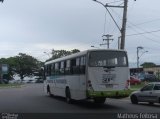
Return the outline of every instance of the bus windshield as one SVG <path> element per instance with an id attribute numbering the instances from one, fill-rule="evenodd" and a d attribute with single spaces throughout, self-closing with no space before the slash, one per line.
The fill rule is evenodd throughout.
<path id="1" fill-rule="evenodd" d="M 106 67 L 104 66 L 109 67 L 107 66 L 112 67 L 127 67 L 128 65 L 127 56 L 125 52 L 119 51 L 92 51 L 91 53 L 90 51 L 89 58 L 89 66 L 94 67 Z"/>

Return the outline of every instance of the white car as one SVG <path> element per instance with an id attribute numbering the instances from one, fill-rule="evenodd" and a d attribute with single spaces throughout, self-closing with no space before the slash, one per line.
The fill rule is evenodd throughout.
<path id="1" fill-rule="evenodd" d="M 130 96 L 130 97 L 132 104 L 138 104 L 138 102 L 149 102 L 149 104 L 160 103 L 160 82 L 153 82 L 151 83 L 150 83 L 145 86 L 139 90 L 138 91 L 134 91 Z"/>
<path id="2" fill-rule="evenodd" d="M 20 84 L 21 82 L 21 80 L 17 80 L 13 79 L 14 80 L 10 80 L 9 83 L 12 84 Z"/>

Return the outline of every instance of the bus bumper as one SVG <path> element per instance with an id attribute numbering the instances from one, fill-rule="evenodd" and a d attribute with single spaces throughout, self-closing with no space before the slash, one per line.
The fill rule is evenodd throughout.
<path id="1" fill-rule="evenodd" d="M 116 98 L 116 99 L 128 97 L 131 93 L 132 92 L 134 91 L 130 90 L 118 90 L 116 91 L 87 91 L 87 93 L 86 93 L 88 98 L 102 98 L 100 97 L 107 98 Z"/>

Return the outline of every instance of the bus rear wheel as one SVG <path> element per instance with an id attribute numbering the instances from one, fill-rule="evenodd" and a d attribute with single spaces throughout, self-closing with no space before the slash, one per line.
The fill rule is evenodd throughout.
<path id="1" fill-rule="evenodd" d="M 65 91 L 66 97 L 66 102 L 70 104 L 72 103 L 71 95 L 70 91 L 71 90 L 67 87 Z"/>
<path id="2" fill-rule="evenodd" d="M 50 92 L 50 88 L 51 87 L 47 86 L 47 94 L 51 97 L 52 97 L 51 90 Z"/>
<path id="3" fill-rule="evenodd" d="M 153 102 L 149 102 L 149 105 L 153 105 L 155 103 Z"/>
<path id="4" fill-rule="evenodd" d="M 106 98 L 95 98 L 94 101 L 96 103 L 101 104 L 105 103 Z"/>

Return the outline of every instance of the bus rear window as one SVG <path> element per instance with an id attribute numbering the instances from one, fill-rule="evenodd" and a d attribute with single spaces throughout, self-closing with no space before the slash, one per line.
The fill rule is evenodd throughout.
<path id="1" fill-rule="evenodd" d="M 89 57 L 89 66 L 93 67 L 97 67 L 110 66 L 119 67 L 123 67 L 128 66 L 128 64 L 127 57 L 125 52 L 113 51 L 92 51 L 94 52 L 90 52 Z"/>

